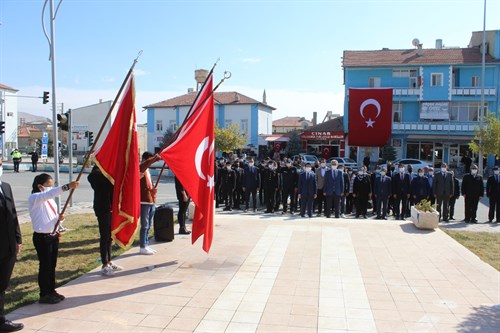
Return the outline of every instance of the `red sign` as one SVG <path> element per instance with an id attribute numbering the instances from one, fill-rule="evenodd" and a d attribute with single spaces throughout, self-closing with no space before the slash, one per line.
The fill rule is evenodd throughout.
<path id="1" fill-rule="evenodd" d="M 317 131 L 315 132 L 306 132 L 302 133 L 301 137 L 302 139 L 319 140 L 343 139 L 344 137 L 344 133 L 342 132 L 322 131 Z"/>

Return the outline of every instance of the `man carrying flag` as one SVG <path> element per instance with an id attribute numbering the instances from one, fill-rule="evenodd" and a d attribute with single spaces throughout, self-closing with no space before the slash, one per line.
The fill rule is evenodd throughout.
<path id="1" fill-rule="evenodd" d="M 188 113 L 184 122 L 177 132 L 174 141 L 159 153 L 161 157 L 183 185 L 185 189 L 192 199 L 196 207 L 192 230 L 192 244 L 203 234 L 203 250 L 208 253 L 211 246 L 213 235 L 214 193 L 214 112 L 213 85 L 213 71 L 211 71 L 193 105 Z"/>

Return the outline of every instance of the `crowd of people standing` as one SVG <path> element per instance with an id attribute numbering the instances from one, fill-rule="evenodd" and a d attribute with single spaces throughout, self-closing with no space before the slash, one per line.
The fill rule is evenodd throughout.
<path id="1" fill-rule="evenodd" d="M 391 216 L 398 220 L 403 220 L 410 216 L 410 207 L 425 200 L 436 206 L 442 222 L 448 222 L 455 219 L 455 202 L 462 194 L 465 204 L 465 223 L 477 223 L 477 212 L 479 200 L 486 194 L 483 179 L 479 174 L 477 166 L 473 164 L 461 183 L 444 162 L 436 172 L 431 166 L 415 170 L 409 165 L 387 163 L 387 169 L 377 166 L 370 170 L 369 166 L 363 165 L 358 170 L 344 167 L 335 160 L 328 164 L 324 158 L 313 165 L 287 159 L 278 161 L 267 158 L 262 160 L 257 165 L 255 160 L 239 158 L 232 160 L 220 159 L 216 165 L 216 207 L 224 206 L 223 211 L 241 210 L 245 212 L 251 209 L 255 212 L 260 208 L 264 213 L 299 214 L 303 217 L 322 216 L 329 218 L 344 218 L 350 215 L 355 218 L 367 218 L 371 214 L 377 219 L 384 220 Z M 486 191 L 490 205 L 488 216 L 489 222 L 500 222 L 500 182 L 499 169 L 495 166 L 494 173 L 486 182 Z"/>

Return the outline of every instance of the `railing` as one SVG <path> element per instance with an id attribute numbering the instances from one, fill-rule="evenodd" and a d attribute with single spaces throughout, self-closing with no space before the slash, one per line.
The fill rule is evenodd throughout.
<path id="1" fill-rule="evenodd" d="M 479 87 L 455 87 L 453 88 L 452 89 L 452 95 L 457 96 L 481 96 L 481 88 Z M 485 96 L 496 96 L 496 88 L 492 87 L 485 87 L 484 92 Z"/>
<path id="2" fill-rule="evenodd" d="M 474 132 L 475 127 L 480 124 L 462 124 L 464 123 L 458 124 L 449 123 L 441 124 L 432 123 L 412 122 L 406 122 L 402 123 L 393 123 L 393 130 L 410 131 L 459 131 Z"/>
<path id="3" fill-rule="evenodd" d="M 396 96 L 419 96 L 421 91 L 419 88 L 394 88 L 393 91 L 393 95 Z"/>

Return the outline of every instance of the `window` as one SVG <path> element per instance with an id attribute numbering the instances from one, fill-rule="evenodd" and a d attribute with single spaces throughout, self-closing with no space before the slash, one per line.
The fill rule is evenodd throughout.
<path id="1" fill-rule="evenodd" d="M 480 102 L 451 102 L 450 121 L 465 122 L 475 122 L 479 121 L 480 115 Z"/>
<path id="2" fill-rule="evenodd" d="M 443 74 L 441 73 L 431 73 L 431 86 L 443 86 Z"/>
<path id="3" fill-rule="evenodd" d="M 381 85 L 381 81 L 380 77 L 371 77 L 368 79 L 368 83 L 369 87 L 380 87 Z"/>
<path id="4" fill-rule="evenodd" d="M 162 132 L 163 130 L 163 121 L 161 120 L 157 120 L 156 123 L 156 131 L 158 132 Z"/>
<path id="5" fill-rule="evenodd" d="M 398 123 L 402 122 L 402 117 L 403 107 L 402 103 L 393 103 L 393 121 L 394 123 Z"/>
<path id="6" fill-rule="evenodd" d="M 240 130 L 245 133 L 248 132 L 248 119 L 242 119 L 240 123 Z"/>
<path id="7" fill-rule="evenodd" d="M 173 132 L 175 132 L 177 129 L 177 125 L 175 120 L 170 120 L 169 125 L 169 129 Z"/>
<path id="8" fill-rule="evenodd" d="M 415 69 L 393 69 L 392 74 L 393 77 L 396 78 L 404 78 L 417 77 L 417 70 Z"/>
<path id="9" fill-rule="evenodd" d="M 225 120 L 225 126 L 223 127 L 227 128 L 232 124 L 232 120 L 228 119 Z"/>
<path id="10" fill-rule="evenodd" d="M 474 87 L 479 87 L 480 85 L 480 81 L 479 76 L 472 76 L 471 79 L 471 86 Z"/>

